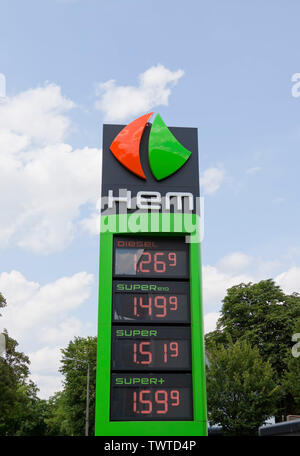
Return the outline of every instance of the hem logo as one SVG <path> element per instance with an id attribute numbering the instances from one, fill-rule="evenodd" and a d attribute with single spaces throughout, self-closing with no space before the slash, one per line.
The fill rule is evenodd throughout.
<path id="1" fill-rule="evenodd" d="M 187 243 L 197 243 L 202 242 L 204 235 L 204 197 L 198 197 L 194 198 L 191 193 L 177 192 L 168 192 L 164 197 L 158 192 L 149 192 L 141 191 L 134 197 L 132 197 L 131 191 L 126 189 L 119 189 L 119 196 L 114 196 L 112 190 L 108 190 L 108 196 L 101 196 L 101 203 L 100 233 L 110 232 L 115 233 L 117 229 L 121 232 L 131 233 L 164 232 L 168 233 L 172 232 L 176 233 L 185 231 L 187 233 L 186 240 Z M 173 212 L 174 220 L 171 222 L 170 214 Z"/>
<path id="2" fill-rule="evenodd" d="M 152 124 L 149 137 L 148 152 L 148 157 L 151 170 L 155 178 L 159 181 L 168 177 L 180 169 L 187 161 L 191 154 L 174 136 L 164 122 L 159 114 L 157 114 Z M 140 143 L 146 126 L 148 121 L 153 114 L 153 111 L 136 119 L 121 130 L 112 143 L 110 149 L 117 160 L 127 169 L 142 179 L 147 180 L 142 167 L 140 157 Z"/>
<path id="3" fill-rule="evenodd" d="M 127 208 L 127 209 L 156 210 L 164 209 L 164 211 L 170 211 L 172 204 L 178 211 L 182 212 L 184 204 L 188 203 L 188 205 L 184 208 L 189 212 L 194 210 L 194 203 L 193 194 L 188 192 L 167 192 L 164 198 L 158 191 L 142 191 L 138 192 L 135 198 L 132 198 L 131 191 L 124 189 L 119 189 L 119 196 L 114 196 L 112 190 L 108 190 L 108 207 L 109 209 L 113 208 L 115 203 L 125 203 Z"/>

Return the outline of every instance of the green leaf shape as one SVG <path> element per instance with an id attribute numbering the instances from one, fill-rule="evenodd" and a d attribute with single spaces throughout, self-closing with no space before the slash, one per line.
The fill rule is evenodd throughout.
<path id="1" fill-rule="evenodd" d="M 150 133 L 148 151 L 150 167 L 153 174 L 157 180 L 161 180 L 173 174 L 184 165 L 192 153 L 184 147 L 182 145 L 173 135 L 158 113 L 153 122 Z"/>

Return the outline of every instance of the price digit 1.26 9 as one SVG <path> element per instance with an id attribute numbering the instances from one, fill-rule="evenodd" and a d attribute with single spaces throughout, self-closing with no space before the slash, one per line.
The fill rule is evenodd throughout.
<path id="1" fill-rule="evenodd" d="M 159 252 L 153 253 L 145 251 L 140 255 L 134 254 L 134 271 L 142 273 L 149 273 L 153 271 L 156 273 L 165 273 L 167 266 L 171 267 L 175 267 L 177 264 L 177 257 L 175 252 Z"/>

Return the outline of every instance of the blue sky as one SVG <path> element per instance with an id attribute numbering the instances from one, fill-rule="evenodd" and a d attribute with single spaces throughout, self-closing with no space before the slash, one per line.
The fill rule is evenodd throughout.
<path id="1" fill-rule="evenodd" d="M 6 77 L 6 98 L 0 99 L 0 290 L 9 301 L 0 325 L 8 328 L 11 335 L 19 340 L 21 349 L 30 354 L 33 376 L 45 397 L 59 388 L 58 366 L 60 349 L 75 335 L 96 335 L 97 313 L 98 236 L 95 223 L 99 193 L 102 122 L 126 123 L 150 110 L 160 113 L 168 125 L 198 127 L 202 193 L 205 197 L 205 235 L 203 244 L 204 298 L 207 330 L 213 329 L 226 288 L 242 281 L 255 281 L 272 277 L 288 292 L 300 291 L 299 196 L 300 99 L 292 95 L 292 76 L 300 71 L 299 24 L 300 5 L 296 0 L 287 2 L 272 0 L 246 2 L 223 0 L 181 2 L 173 0 L 143 2 L 132 0 L 95 1 L 91 0 L 28 0 L 24 2 L 13 0 L 1 4 L 0 54 L 0 72 Z"/>

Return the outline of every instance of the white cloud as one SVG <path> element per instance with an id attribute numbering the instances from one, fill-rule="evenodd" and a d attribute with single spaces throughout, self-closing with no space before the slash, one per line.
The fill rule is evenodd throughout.
<path id="1" fill-rule="evenodd" d="M 9 304 L 5 309 L 5 314 L 1 324 L 9 330 L 19 339 L 25 340 L 32 339 L 32 328 L 39 335 L 39 339 L 46 339 L 51 336 L 51 328 L 56 328 L 56 336 L 60 331 L 63 336 L 65 329 L 64 325 L 68 324 L 65 320 L 68 312 L 78 308 L 90 295 L 93 282 L 93 275 L 83 272 L 77 273 L 70 277 L 63 277 L 55 281 L 42 286 L 35 282 L 30 282 L 18 271 L 12 271 L 9 273 L 3 272 L 0 276 L 0 289 Z M 63 321 L 64 324 L 60 329 L 59 324 Z M 46 334 L 49 327 L 50 331 L 50 336 Z M 68 337 L 72 333 L 68 330 Z M 74 336 L 76 333 L 76 328 L 74 328 Z M 64 336 L 64 340 L 68 339 Z"/>
<path id="2" fill-rule="evenodd" d="M 50 374 L 54 371 L 58 372 L 61 356 L 61 352 L 59 347 L 55 347 L 51 348 L 46 346 L 34 352 L 28 354 L 31 363 L 30 368 L 31 366 L 32 371 L 44 375 Z"/>
<path id="3" fill-rule="evenodd" d="M 218 312 L 212 312 L 204 315 L 204 332 L 205 334 L 215 330 L 216 328 L 217 320 L 219 319 L 220 315 L 220 313 Z"/>
<path id="4" fill-rule="evenodd" d="M 205 311 L 209 311 L 221 308 L 221 300 L 225 297 L 227 289 L 237 284 L 250 282 L 255 283 L 273 277 L 276 282 L 276 275 L 281 268 L 282 271 L 283 265 L 279 260 L 265 260 L 259 257 L 253 257 L 241 252 L 232 252 L 219 260 L 214 266 L 210 265 L 203 266 L 203 290 Z"/>
<path id="5" fill-rule="evenodd" d="M 217 267 L 222 271 L 233 272 L 240 271 L 246 268 L 252 263 L 253 259 L 249 256 L 241 252 L 234 252 L 224 257 L 217 263 Z"/>
<path id="6" fill-rule="evenodd" d="M 81 225 L 83 228 L 83 229 L 87 231 L 91 234 L 95 235 L 99 235 L 100 231 L 100 209 L 98 212 L 94 212 L 89 218 L 86 218 L 81 221 Z"/>
<path id="7" fill-rule="evenodd" d="M 299 259 L 300 255 L 300 246 L 296 245 L 298 246 L 292 246 L 287 248 L 284 258 L 290 262 L 291 264 L 291 262 Z"/>
<path id="8" fill-rule="evenodd" d="M 221 309 L 223 299 L 227 293 L 227 289 L 235 285 L 242 283 L 254 283 L 271 278 L 282 288 L 285 293 L 300 292 L 300 267 L 292 267 L 284 271 L 284 263 L 278 259 L 274 260 L 264 260 L 259 257 L 252 257 L 241 252 L 232 252 L 219 260 L 215 265 L 203 265 L 203 304 L 205 313 L 209 314 L 207 325 L 212 325 L 214 321 L 215 313 Z M 278 273 L 280 270 L 285 272 Z"/>
<path id="9" fill-rule="evenodd" d="M 41 373 L 42 374 L 31 375 L 31 378 L 34 383 L 38 385 L 38 387 L 40 390 L 38 394 L 39 398 L 43 399 L 47 399 L 51 396 L 56 392 L 63 390 L 62 376 L 59 374 L 48 375 Z"/>
<path id="10" fill-rule="evenodd" d="M 166 68 L 163 65 L 159 64 L 149 68 L 143 73 L 139 75 L 139 81 L 138 86 L 117 86 L 115 80 L 111 80 L 97 85 L 97 94 L 99 97 L 95 105 L 97 109 L 103 111 L 106 120 L 113 121 L 122 121 L 132 116 L 136 116 L 146 112 L 160 105 L 168 105 L 168 100 L 171 93 L 171 87 L 175 85 L 184 74 L 183 70 L 172 71 Z"/>
<path id="11" fill-rule="evenodd" d="M 259 280 L 263 280 L 268 278 L 275 277 L 275 276 L 278 272 L 280 270 L 284 267 L 283 263 L 279 260 L 278 259 L 272 260 L 264 260 L 260 258 L 256 258 L 252 264 L 254 270 L 254 265 L 255 267 L 255 273 Z"/>
<path id="12" fill-rule="evenodd" d="M 221 271 L 215 266 L 207 265 L 203 267 L 203 296 L 205 309 L 208 310 L 212 308 L 219 308 L 221 304 L 222 299 L 225 297 L 227 289 L 237 284 L 242 283 L 246 283 L 250 282 L 254 280 L 253 276 L 249 274 L 242 274 L 244 273 L 237 274 L 236 271 L 229 272 L 225 272 Z"/>
<path id="13" fill-rule="evenodd" d="M 285 293 L 291 293 L 295 292 L 300 293 L 300 267 L 291 267 L 291 268 L 284 272 L 276 276 L 275 279 L 276 283 L 282 288 Z"/>
<path id="14" fill-rule="evenodd" d="M 60 88 L 52 84 L 48 84 L 43 87 L 29 90 L 6 100 L 0 107 L 0 213 L 6 215 L 1 219 L 0 230 L 0 248 L 13 244 L 40 253 L 50 253 L 64 248 L 73 238 L 77 228 L 81 208 L 87 204 L 95 204 L 100 192 L 100 165 L 101 155 L 99 150 L 95 148 L 74 149 L 64 141 L 71 128 L 70 119 L 64 114 L 74 107 L 74 103 L 62 96 Z"/>
<path id="15" fill-rule="evenodd" d="M 84 326 L 81 321 L 77 318 L 72 316 L 69 318 L 67 318 L 56 326 L 51 327 L 45 326 L 45 325 L 41 327 L 40 336 L 40 340 L 45 343 L 51 343 L 49 344 L 59 343 L 63 346 L 65 345 L 72 339 L 79 334 L 84 330 L 85 330 Z"/>
<path id="16" fill-rule="evenodd" d="M 37 142 L 39 145 L 44 144 L 54 144 L 61 141 L 65 136 L 70 126 L 70 120 L 63 114 L 68 110 L 72 109 L 75 105 L 72 101 L 62 96 L 60 87 L 54 84 L 47 84 L 43 87 L 40 87 L 23 92 L 14 97 L 7 97 L 4 103 L 0 104 L 0 120 L 1 130 L 11 132 L 19 138 L 26 138 L 31 142 Z"/>
<path id="17" fill-rule="evenodd" d="M 77 336 L 86 337 L 91 331 L 91 324 L 85 323 L 71 313 L 83 305 L 90 296 L 94 279 L 93 275 L 84 272 L 80 272 L 69 277 L 62 277 L 55 281 L 44 285 L 28 280 L 18 270 L 0 274 L 0 289 L 8 303 L 2 313 L 0 333 L 2 328 L 6 328 L 10 336 L 16 339 L 20 345 L 20 350 L 29 353 L 31 364 L 30 369 L 32 374 L 32 378 L 36 380 L 41 391 L 41 397 L 46 397 L 49 391 L 52 395 L 60 381 L 59 362 L 61 357 L 60 348 L 66 346 L 70 340 Z"/>
<path id="18" fill-rule="evenodd" d="M 82 228 L 90 233 L 90 234 L 95 235 L 99 235 L 100 231 L 100 217 L 101 203 L 101 199 L 99 198 L 96 204 L 95 210 L 91 215 L 90 217 L 82 219 L 80 223 L 81 223 Z"/>
<path id="19" fill-rule="evenodd" d="M 206 194 L 212 194 L 216 192 L 220 187 L 224 180 L 225 173 L 223 169 L 217 168 L 207 168 L 203 173 L 200 180 L 201 187 L 203 190 L 205 195 Z"/>

